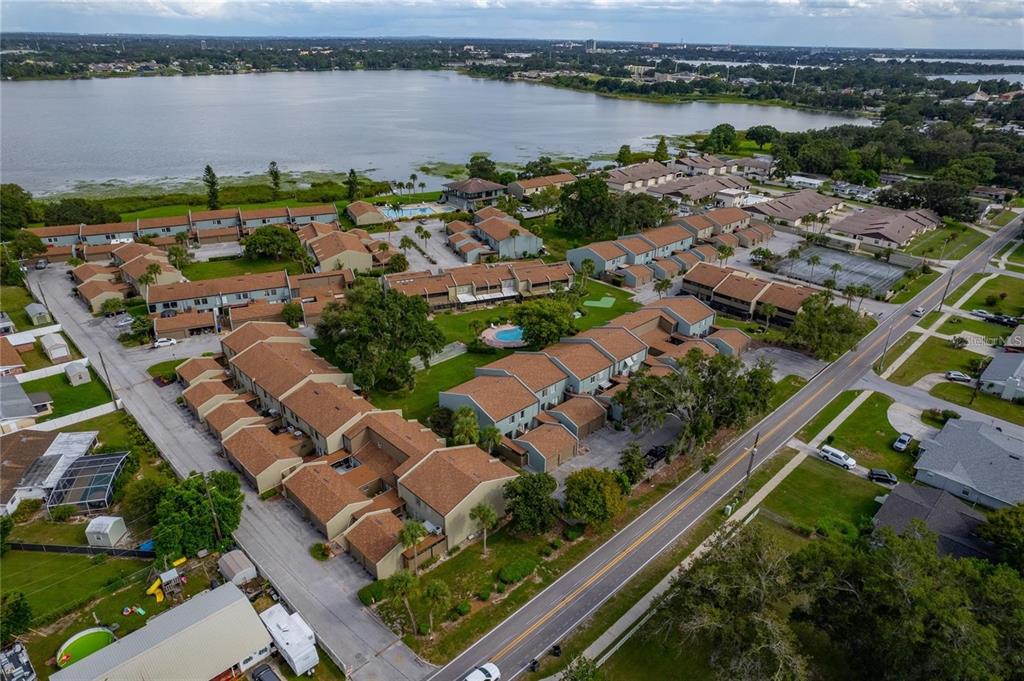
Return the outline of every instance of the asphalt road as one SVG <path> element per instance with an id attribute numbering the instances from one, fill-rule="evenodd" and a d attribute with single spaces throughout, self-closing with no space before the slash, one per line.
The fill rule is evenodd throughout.
<path id="1" fill-rule="evenodd" d="M 948 282 L 950 293 L 972 274 L 983 271 L 992 255 L 1007 243 L 1022 223 L 1019 217 L 973 251 L 954 271 L 939 278 L 909 302 L 896 309 L 851 351 L 824 369 L 786 403 L 741 436 L 721 453 L 718 464 L 708 472 L 692 475 L 608 541 L 443 668 L 428 678 L 432 681 L 459 681 L 474 667 L 488 661 L 497 664 L 507 680 L 522 674 L 532 659 L 541 657 L 553 644 L 559 642 L 627 582 L 713 508 L 717 507 L 744 478 L 750 461 L 755 468 L 786 444 L 815 413 L 840 393 L 854 385 L 881 356 L 885 347 L 894 343 L 919 321 L 909 313 L 919 306 L 929 309 L 939 306 Z M 759 433 L 759 447 L 751 458 L 750 451 Z"/>

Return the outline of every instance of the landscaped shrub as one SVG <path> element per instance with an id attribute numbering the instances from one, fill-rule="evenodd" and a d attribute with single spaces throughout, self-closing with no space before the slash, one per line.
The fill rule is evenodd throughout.
<path id="1" fill-rule="evenodd" d="M 480 601 L 488 601 L 491 594 L 489 589 L 483 589 L 477 593 L 477 596 Z"/>
<path id="2" fill-rule="evenodd" d="M 27 499 L 21 501 L 11 517 L 16 523 L 25 522 L 41 509 L 43 503 L 43 499 Z"/>
<path id="3" fill-rule="evenodd" d="M 420 622 L 418 625 L 418 632 L 420 636 L 428 636 L 430 633 L 428 623 L 424 622 Z"/>
<path id="4" fill-rule="evenodd" d="M 503 566 L 498 573 L 498 579 L 505 584 L 513 584 L 522 580 L 532 574 L 536 567 L 536 563 L 533 559 L 524 557 L 510 562 Z"/>
<path id="5" fill-rule="evenodd" d="M 267 490 L 260 494 L 260 500 L 267 500 L 277 496 L 280 492 L 279 488 L 271 488 L 273 489 Z"/>
<path id="6" fill-rule="evenodd" d="M 359 599 L 363 605 L 368 607 L 383 600 L 385 596 L 385 581 L 377 580 L 365 586 L 358 591 L 358 595 Z"/>
<path id="7" fill-rule="evenodd" d="M 553 550 L 558 550 L 562 545 L 562 541 L 556 538 L 551 540 L 549 544 L 550 546 Z"/>
<path id="8" fill-rule="evenodd" d="M 93 555 L 90 559 L 90 565 L 99 565 L 105 563 L 107 559 L 107 554 L 99 554 Z"/>
<path id="9" fill-rule="evenodd" d="M 454 609 L 456 613 L 460 616 L 464 616 L 469 614 L 471 608 L 470 604 L 468 600 L 463 600 L 456 604 Z"/>
<path id="10" fill-rule="evenodd" d="M 584 532 L 584 527 L 581 525 L 573 525 L 565 527 L 563 534 L 568 541 L 574 541 L 582 536 Z"/>
<path id="11" fill-rule="evenodd" d="M 75 512 L 75 507 L 69 504 L 63 504 L 52 508 L 49 512 L 50 518 L 55 522 L 63 522 L 69 519 Z"/>
<path id="12" fill-rule="evenodd" d="M 962 415 L 953 410 L 947 409 L 941 410 L 941 416 L 944 421 L 947 421 L 951 419 L 960 419 Z"/>
<path id="13" fill-rule="evenodd" d="M 505 584 L 499 581 L 495 586 L 495 591 L 500 594 L 504 593 L 506 589 Z"/>
<path id="14" fill-rule="evenodd" d="M 550 546 L 546 545 L 539 549 L 540 555 L 544 557 L 548 557 L 553 553 L 553 549 Z"/>
<path id="15" fill-rule="evenodd" d="M 310 555 L 320 561 L 328 560 L 329 552 L 327 546 L 322 543 L 315 543 L 310 548 Z"/>

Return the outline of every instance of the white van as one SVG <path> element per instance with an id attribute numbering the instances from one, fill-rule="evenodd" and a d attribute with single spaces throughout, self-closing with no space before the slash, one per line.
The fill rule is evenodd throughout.
<path id="1" fill-rule="evenodd" d="M 818 452 L 820 457 L 824 460 L 840 466 L 847 470 L 849 470 L 856 466 L 857 461 L 844 452 L 828 445 L 822 445 Z"/>

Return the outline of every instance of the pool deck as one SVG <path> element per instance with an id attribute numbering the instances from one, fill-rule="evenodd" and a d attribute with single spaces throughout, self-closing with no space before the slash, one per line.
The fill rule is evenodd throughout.
<path id="1" fill-rule="evenodd" d="M 525 347 L 526 343 L 522 340 L 514 341 L 504 341 L 498 338 L 497 334 L 502 331 L 516 329 L 516 325 L 507 324 L 499 326 L 493 326 L 483 331 L 480 335 L 481 340 L 488 345 L 498 348 L 516 348 Z"/>

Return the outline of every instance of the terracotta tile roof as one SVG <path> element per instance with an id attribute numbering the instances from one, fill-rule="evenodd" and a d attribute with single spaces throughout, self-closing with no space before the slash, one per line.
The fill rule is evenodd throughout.
<path id="1" fill-rule="evenodd" d="M 517 352 L 489 364 L 485 368 L 503 370 L 518 378 L 534 392 L 538 392 L 565 379 L 567 375 L 547 355 L 540 353 Z"/>
<path id="2" fill-rule="evenodd" d="M 714 222 L 719 225 L 727 225 L 736 223 L 750 218 L 750 214 L 740 208 L 734 207 L 724 207 L 709 211 L 703 214 L 706 218 Z"/>
<path id="3" fill-rule="evenodd" d="M 324 272 L 318 272 L 302 274 L 288 277 L 293 289 L 297 287 L 300 291 L 321 289 L 334 290 L 347 287 L 353 283 L 356 278 L 354 272 L 348 268 Z"/>
<path id="4" fill-rule="evenodd" d="M 243 221 L 257 219 L 278 218 L 282 217 L 289 218 L 288 209 L 284 207 L 272 207 L 270 208 L 265 208 L 241 211 L 241 218 Z"/>
<path id="5" fill-rule="evenodd" d="M 558 360 L 579 379 L 587 378 L 611 367 L 612 361 L 591 345 L 583 343 L 558 343 L 549 347 L 545 350 L 546 354 Z"/>
<path id="6" fill-rule="evenodd" d="M 695 297 L 686 295 L 670 297 L 650 303 L 645 307 L 654 309 L 667 308 L 675 313 L 689 324 L 695 324 L 715 314 L 711 309 Z"/>
<path id="7" fill-rule="evenodd" d="M 344 534 L 350 546 L 369 561 L 376 564 L 395 548 L 401 544 L 397 534 L 403 529 L 403 522 L 388 509 L 362 515 Z"/>
<path id="8" fill-rule="evenodd" d="M 239 213 L 238 209 L 217 209 L 213 210 L 190 212 L 190 218 L 194 221 L 202 221 L 232 218 L 239 218 Z"/>
<path id="9" fill-rule="evenodd" d="M 750 345 L 750 338 L 745 333 L 738 329 L 732 328 L 720 328 L 707 337 L 709 338 L 719 339 L 731 347 L 738 353 L 743 351 Z"/>
<path id="10" fill-rule="evenodd" d="M 176 216 L 141 218 L 137 221 L 140 229 L 149 228 L 157 228 L 183 226 L 190 227 L 191 225 L 188 215 L 178 215 Z"/>
<path id="11" fill-rule="evenodd" d="M 718 353 L 717 349 L 712 345 L 706 341 L 701 339 L 689 339 L 678 345 L 672 345 L 669 349 L 669 351 L 664 354 L 670 357 L 685 357 L 690 351 L 695 349 L 700 351 L 708 357 L 712 357 Z"/>
<path id="12" fill-rule="evenodd" d="M 616 243 L 621 247 L 634 254 L 639 255 L 647 253 L 655 249 L 653 245 L 638 237 L 628 237 L 630 238 L 619 239 Z"/>
<path id="13" fill-rule="evenodd" d="M 509 376 L 500 376 L 480 375 L 466 382 L 448 389 L 447 393 L 469 396 L 494 422 L 498 422 L 537 403 L 537 399 L 533 392 L 517 379 Z"/>
<path id="14" fill-rule="evenodd" d="M 92 263 L 85 263 L 74 268 L 70 271 L 78 282 L 84 282 L 95 276 L 112 277 L 119 273 L 116 267 L 103 266 Z"/>
<path id="15" fill-rule="evenodd" d="M 221 345 L 235 353 L 239 353 L 256 343 L 273 338 L 304 338 L 301 333 L 282 322 L 248 322 L 221 338 Z"/>
<path id="16" fill-rule="evenodd" d="M 396 274 L 385 275 L 384 279 L 389 287 L 405 295 L 413 296 L 424 295 L 435 295 L 446 294 L 455 284 L 454 279 L 448 271 L 437 275 L 427 272 L 405 272 Z"/>
<path id="17" fill-rule="evenodd" d="M 313 516 L 323 523 L 327 523 L 350 505 L 367 505 L 370 500 L 342 474 L 338 473 L 330 466 L 323 463 L 313 463 L 301 467 L 284 480 L 284 486 L 289 496 L 298 499 L 309 511 Z"/>
<path id="18" fill-rule="evenodd" d="M 632 264 L 617 271 L 622 272 L 628 272 L 632 274 L 639 283 L 644 283 L 653 279 L 654 273 L 648 266 L 640 264 Z"/>
<path id="19" fill-rule="evenodd" d="M 261 290 L 287 288 L 287 272 L 280 271 L 188 282 L 148 286 L 147 291 L 147 303 L 156 303 L 174 301 Z"/>
<path id="20" fill-rule="evenodd" d="M 810 287 L 789 285 L 776 282 L 772 282 L 767 289 L 761 296 L 757 302 L 762 305 L 770 303 L 780 310 L 795 314 L 809 297 L 818 292 Z"/>
<path id="21" fill-rule="evenodd" d="M 619 246 L 618 242 L 612 241 L 604 241 L 589 244 L 583 247 L 588 249 L 604 260 L 611 260 L 625 255 L 624 249 Z"/>
<path id="22" fill-rule="evenodd" d="M 705 262 L 696 265 L 683 275 L 683 281 L 700 285 L 709 288 L 714 288 L 737 270 L 731 268 L 721 267 Z"/>
<path id="23" fill-rule="evenodd" d="M 895 211 L 882 208 L 872 208 L 853 214 L 830 226 L 831 230 L 855 236 L 870 237 L 882 239 L 901 245 L 905 244 L 914 236 L 921 232 L 935 227 L 941 224 L 941 218 L 932 210 Z"/>
<path id="24" fill-rule="evenodd" d="M 604 407 L 594 398 L 588 395 L 578 395 L 550 409 L 549 411 L 563 414 L 579 427 L 590 423 L 595 420 L 604 418 L 606 414 Z"/>
<path id="25" fill-rule="evenodd" d="M 92 300 L 104 293 L 119 293 L 123 296 L 128 287 L 123 284 L 116 284 L 103 280 L 94 279 L 86 282 L 77 287 L 79 294 L 86 300 Z"/>
<path id="26" fill-rule="evenodd" d="M 226 382 L 217 380 L 199 382 L 187 388 L 182 392 L 182 396 L 189 405 L 196 409 L 202 406 L 211 399 L 218 396 L 234 394 L 234 391 L 230 388 Z"/>
<path id="27" fill-rule="evenodd" d="M 141 256 L 150 256 L 158 260 L 167 261 L 166 253 L 160 249 L 143 243 L 134 242 L 128 244 L 116 245 L 111 254 L 116 257 L 121 261 L 125 263 L 129 262 Z"/>
<path id="28" fill-rule="evenodd" d="M 766 238 L 770 238 L 774 236 L 775 232 L 774 228 L 769 224 L 753 220 L 750 223 L 749 229 L 755 230 L 761 233 Z"/>
<path id="29" fill-rule="evenodd" d="M 690 251 L 703 257 L 703 261 L 708 263 L 716 261 L 718 257 L 717 249 L 710 245 L 705 244 L 694 247 Z"/>
<path id="30" fill-rule="evenodd" d="M 109 234 L 114 234 L 135 233 L 137 229 L 137 223 L 133 221 L 131 222 L 109 223 L 89 225 L 84 225 L 81 229 L 81 234 L 83 237 Z"/>
<path id="31" fill-rule="evenodd" d="M 558 174 L 517 180 L 513 183 L 524 189 L 530 189 L 574 182 L 577 178 L 569 173 L 562 173 Z"/>
<path id="32" fill-rule="evenodd" d="M 654 261 L 659 267 L 671 276 L 677 273 L 682 269 L 682 265 L 676 261 L 670 258 L 656 258 Z"/>
<path id="33" fill-rule="evenodd" d="M 296 232 L 296 235 L 303 244 L 307 242 L 331 232 L 340 231 L 340 227 L 335 223 L 330 224 L 312 221 L 300 227 Z"/>
<path id="34" fill-rule="evenodd" d="M 301 217 L 314 216 L 328 214 L 337 214 L 337 210 L 334 204 L 321 204 L 317 205 L 301 207 L 292 207 L 288 209 L 292 217 Z"/>
<path id="35" fill-rule="evenodd" d="M 495 217 L 486 219 L 476 225 L 476 229 L 480 232 L 486 234 L 496 241 L 500 242 L 512 238 L 512 230 L 516 230 L 518 233 L 517 237 L 533 237 L 532 233 L 518 223 L 509 219 Z"/>
<path id="36" fill-rule="evenodd" d="M 733 234 L 727 233 L 722 233 L 715 236 L 714 241 L 719 244 L 735 248 L 739 246 L 739 238 Z"/>
<path id="37" fill-rule="evenodd" d="M 577 335 L 577 338 L 587 338 L 595 341 L 618 361 L 622 361 L 645 350 L 646 346 L 642 341 L 625 328 L 609 326 L 593 328 Z"/>
<path id="38" fill-rule="evenodd" d="M 207 423 L 211 429 L 218 433 L 222 433 L 227 428 L 241 420 L 248 419 L 256 420 L 260 418 L 258 413 L 243 400 L 233 400 L 221 404 L 207 414 L 206 419 Z M 269 430 L 262 429 L 269 433 Z"/>
<path id="39" fill-rule="evenodd" d="M 715 225 L 713 222 L 703 215 L 692 215 L 679 219 L 679 221 L 684 227 L 688 226 L 699 232 L 704 230 L 713 229 Z"/>
<path id="40" fill-rule="evenodd" d="M 725 278 L 714 290 L 714 296 L 725 296 L 743 302 L 749 303 L 755 301 L 762 292 L 768 287 L 769 283 L 751 276 L 734 273 Z"/>
<path id="41" fill-rule="evenodd" d="M 674 257 L 682 262 L 687 271 L 696 265 L 702 262 L 695 254 L 688 251 L 677 251 L 673 253 L 673 257 Z"/>
<path id="42" fill-rule="evenodd" d="M 146 273 L 151 265 L 156 265 L 161 273 L 176 273 L 180 274 L 177 269 L 168 264 L 165 260 L 153 258 L 149 256 L 139 256 L 123 264 L 120 269 L 125 274 L 133 280 L 137 280 Z"/>
<path id="43" fill-rule="evenodd" d="M 82 244 L 82 251 L 84 256 L 89 257 L 101 255 L 111 255 L 113 251 L 120 247 L 120 244 L 112 243 L 108 243 L 104 244 Z"/>
<path id="44" fill-rule="evenodd" d="M 462 220 L 454 220 L 446 224 L 446 230 L 450 233 L 456 233 L 474 230 L 474 226 Z"/>
<path id="45" fill-rule="evenodd" d="M 187 382 L 190 382 L 202 374 L 208 371 L 216 371 L 223 370 L 222 365 L 212 357 L 192 357 L 176 367 L 176 373 Z"/>
<path id="46" fill-rule="evenodd" d="M 346 434 L 354 439 L 364 430 L 368 429 L 400 451 L 408 457 L 407 463 L 418 460 L 431 451 L 445 446 L 445 442 L 429 429 L 417 422 L 404 419 L 400 413 L 391 411 L 374 411 L 366 414 Z M 400 465 L 395 474 L 403 469 Z"/>
<path id="47" fill-rule="evenodd" d="M 571 279 L 574 275 L 572 268 L 567 262 L 563 261 L 552 263 L 547 263 L 539 261 L 515 261 L 507 264 L 517 280 L 527 281 L 533 284 L 540 284 Z"/>
<path id="48" fill-rule="evenodd" d="M 171 332 L 200 328 L 216 328 L 215 316 L 212 310 L 203 312 L 195 311 L 180 312 L 172 317 L 155 317 L 154 322 L 154 330 L 157 336 Z"/>
<path id="49" fill-rule="evenodd" d="M 283 318 L 282 311 L 285 303 L 272 303 L 265 299 L 250 301 L 247 305 L 229 308 L 228 313 L 231 327 L 236 328 L 249 321 L 281 321 Z"/>
<path id="50" fill-rule="evenodd" d="M 278 398 L 311 376 L 340 375 L 339 371 L 304 345 L 292 343 L 257 343 L 231 359 L 231 363 L 240 371 L 249 377 L 271 395 Z"/>
<path id="51" fill-rule="evenodd" d="M 669 224 L 644 231 L 641 235 L 644 239 L 648 240 L 659 247 L 665 246 L 685 240 L 691 236 L 688 231 L 677 225 Z"/>
<path id="52" fill-rule="evenodd" d="M 405 502 L 399 497 L 396 489 L 394 487 L 373 497 L 370 504 L 359 509 L 353 513 L 353 518 L 357 519 L 365 515 L 384 510 L 392 512 L 403 508 Z"/>
<path id="53" fill-rule="evenodd" d="M 314 383 L 310 382 L 300 387 L 283 400 L 283 406 L 293 412 L 300 419 L 306 422 L 319 433 L 325 437 L 329 436 L 361 414 L 374 410 L 374 406 L 346 387 L 328 383 Z"/>
<path id="54" fill-rule="evenodd" d="M 346 207 L 346 211 L 351 215 L 355 217 L 360 217 L 364 215 L 376 213 L 382 215 L 377 207 L 367 202 L 361 201 L 356 201 L 351 203 Z"/>
<path id="55" fill-rule="evenodd" d="M 56 226 L 34 227 L 28 228 L 27 231 L 40 237 L 40 238 L 79 235 L 81 226 L 78 223 L 73 225 L 62 225 Z"/>
<path id="56" fill-rule="evenodd" d="M 515 440 L 532 444 L 546 460 L 556 461 L 573 456 L 577 449 L 578 441 L 562 424 L 542 424 L 519 437 Z"/>
<path id="57" fill-rule="evenodd" d="M 0 365 L 7 367 L 25 366 L 25 362 L 6 336 L 0 336 Z"/>
<path id="58" fill-rule="evenodd" d="M 515 478 L 517 473 L 499 460 L 491 457 L 474 444 L 435 451 L 399 479 L 400 483 L 439 514 L 444 517 L 450 512 L 481 484 L 487 482 Z"/>
<path id="59" fill-rule="evenodd" d="M 659 317 L 664 318 L 667 323 L 674 324 L 674 322 L 667 317 L 659 310 L 649 305 L 648 307 L 634 312 L 626 313 L 615 318 L 608 323 L 612 325 L 632 330 L 638 328 Z"/>
<path id="60" fill-rule="evenodd" d="M 509 214 L 493 206 L 486 206 L 476 211 L 473 215 L 474 220 L 478 223 L 491 218 L 500 218 L 508 220 L 514 220 Z"/>
<path id="61" fill-rule="evenodd" d="M 319 262 L 346 252 L 369 253 L 368 249 L 357 235 L 339 231 L 332 231 L 307 242 Z"/>

